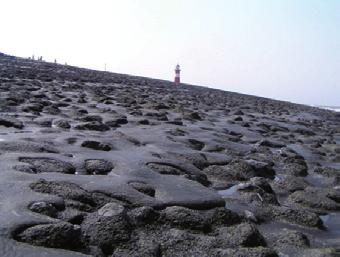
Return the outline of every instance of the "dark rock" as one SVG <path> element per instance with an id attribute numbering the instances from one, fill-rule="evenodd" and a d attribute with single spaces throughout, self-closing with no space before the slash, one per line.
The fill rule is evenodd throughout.
<path id="1" fill-rule="evenodd" d="M 209 220 L 205 218 L 204 217 L 199 211 L 190 209 L 183 207 L 177 206 L 173 206 L 171 207 L 167 207 L 164 212 L 164 216 L 160 219 L 167 224 L 168 224 L 173 227 L 177 227 L 186 229 L 190 229 L 204 231 L 208 231 L 211 229 L 211 225 L 209 224 Z"/>
<path id="2" fill-rule="evenodd" d="M 129 216 L 130 223 L 136 226 L 144 226 L 145 224 L 149 224 L 157 222 L 158 218 L 159 218 L 160 214 L 151 207 L 148 207 L 144 206 L 142 207 L 136 208 L 132 210 L 128 213 L 128 218 Z"/>
<path id="3" fill-rule="evenodd" d="M 95 150 L 105 151 L 109 151 L 113 149 L 112 148 L 109 144 L 102 143 L 97 141 L 85 141 L 80 145 L 83 147 L 89 148 Z"/>
<path id="4" fill-rule="evenodd" d="M 85 160 L 85 168 L 87 172 L 87 173 L 97 175 L 105 175 L 110 172 L 113 168 L 113 164 L 110 162 L 106 160 L 100 159 L 88 159 L 90 160 Z"/>
<path id="5" fill-rule="evenodd" d="M 194 139 L 188 139 L 188 141 L 189 145 L 192 149 L 197 150 L 199 151 L 203 149 L 205 145 L 204 143 L 198 140 Z"/>
<path id="6" fill-rule="evenodd" d="M 114 119 L 106 121 L 105 124 L 109 126 L 110 127 L 121 127 L 119 126 L 124 125 L 128 123 L 128 121 L 126 117 L 124 116 L 125 117 L 121 117 Z"/>
<path id="7" fill-rule="evenodd" d="M 111 202 L 106 204 L 97 211 L 99 216 L 107 217 L 111 217 L 119 215 L 124 215 L 126 214 L 126 210 L 124 207 L 124 206 L 114 202 Z"/>
<path id="8" fill-rule="evenodd" d="M 54 125 L 57 127 L 65 129 L 70 129 L 71 127 L 70 123 L 69 122 L 69 121 L 61 119 L 59 120 L 54 121 Z"/>
<path id="9" fill-rule="evenodd" d="M 17 128 L 18 129 L 22 129 L 24 127 L 23 122 L 20 121 L 20 120 L 10 117 L 0 117 L 0 126 L 11 127 Z"/>
<path id="10" fill-rule="evenodd" d="M 60 248 L 74 250 L 81 248 L 80 234 L 81 235 L 79 226 L 70 224 L 69 223 L 61 222 L 62 223 L 48 224 L 38 225 L 31 227 L 14 236 L 19 241 L 29 243 L 34 245 L 55 248 Z"/>
<path id="11" fill-rule="evenodd" d="M 194 152 L 195 153 L 169 153 L 173 158 L 179 161 L 181 160 L 182 161 L 186 164 L 193 165 L 199 169 L 200 170 L 201 170 L 209 166 L 209 163 L 207 159 L 206 154 Z"/>
<path id="12" fill-rule="evenodd" d="M 240 116 L 235 117 L 233 120 L 236 121 L 243 121 L 243 118 Z"/>
<path id="13" fill-rule="evenodd" d="M 247 183 L 241 184 L 239 186 L 240 197 L 241 197 L 243 201 L 245 201 L 250 204 L 260 204 L 260 205 L 264 204 L 279 205 L 276 196 L 269 183 L 263 178 L 257 177 L 255 177 L 250 179 L 251 180 Z"/>
<path id="14" fill-rule="evenodd" d="M 262 190 L 267 193 L 272 194 L 274 194 L 274 192 L 270 185 L 266 179 L 261 177 L 253 177 L 255 178 L 251 178 L 249 184 L 254 187 Z"/>
<path id="15" fill-rule="evenodd" d="M 69 211 L 70 209 L 72 213 L 72 209 L 79 210 L 77 211 L 84 212 L 92 212 L 94 208 L 89 204 L 88 203 L 84 203 L 74 200 L 72 200 L 64 198 L 65 206 L 66 207 L 65 211 L 67 211 L 66 215 L 69 216 Z M 100 206 L 105 205 L 102 203 L 98 204 L 96 200 L 94 198 L 96 197 L 93 197 L 93 201 L 91 198 L 90 200 L 92 205 L 95 203 Z M 59 214 L 62 218 L 64 214 L 63 213 L 59 213 Z M 66 196 L 59 193 L 60 196 L 61 194 L 61 197 L 66 197 Z M 53 192 L 51 193 L 56 193 L 58 194 L 58 192 Z M 106 203 L 108 202 L 110 201 L 106 201 Z"/>
<path id="16" fill-rule="evenodd" d="M 155 195 L 155 189 L 151 186 L 144 183 L 136 182 L 131 182 L 128 184 L 138 191 L 143 193 L 149 196 L 154 197 Z"/>
<path id="17" fill-rule="evenodd" d="M 81 226 L 84 239 L 89 245 L 99 246 L 106 255 L 111 254 L 115 246 L 120 243 L 128 241 L 130 238 L 131 230 L 131 226 L 128 222 L 124 207 L 114 204 L 108 204 L 101 208 L 98 212 L 92 213 L 86 216 Z"/>
<path id="18" fill-rule="evenodd" d="M 321 174 L 328 177 L 336 177 L 340 175 L 340 170 L 335 169 L 330 167 L 318 167 L 313 171 L 316 173 Z"/>
<path id="19" fill-rule="evenodd" d="M 308 168 L 306 162 L 302 160 L 297 160 L 293 162 L 286 162 L 284 166 L 284 170 L 288 173 L 286 174 L 290 174 L 294 176 L 307 176 L 308 174 Z"/>
<path id="20" fill-rule="evenodd" d="M 169 121 L 166 123 L 175 125 L 179 126 L 183 126 L 183 122 L 178 120 L 173 120 L 175 121 Z"/>
<path id="21" fill-rule="evenodd" d="M 169 165 L 161 163 L 148 163 L 147 166 L 153 170 L 159 172 L 160 174 L 171 175 L 178 175 L 183 174 L 183 171 L 180 169 L 171 165 Z"/>
<path id="22" fill-rule="evenodd" d="M 257 230 L 255 226 L 247 223 L 242 223 L 236 226 L 228 227 L 222 227 L 217 229 L 218 233 L 218 241 L 219 241 L 218 245 L 222 248 L 245 247 L 249 247 L 266 246 L 265 240 L 258 230 Z"/>
<path id="23" fill-rule="evenodd" d="M 92 198 L 91 194 L 86 191 L 79 186 L 75 184 L 68 182 L 62 182 L 48 181 L 41 179 L 36 182 L 30 184 L 30 188 L 36 192 L 56 195 L 66 199 L 69 199 L 82 202 L 83 203 L 91 205 L 95 205 L 95 203 Z"/>
<path id="24" fill-rule="evenodd" d="M 18 171 L 26 173 L 35 174 L 37 173 L 36 168 L 35 170 L 34 166 L 30 165 L 16 165 L 12 167 L 14 168 L 13 169 Z"/>
<path id="25" fill-rule="evenodd" d="M 30 104 L 26 105 L 22 105 L 21 108 L 22 111 L 25 112 L 31 113 L 39 115 L 41 111 L 42 112 L 44 108 L 44 107 L 42 104 Z M 49 109 L 53 107 L 50 106 L 46 106 L 45 109 Z"/>
<path id="26" fill-rule="evenodd" d="M 261 247 L 258 247 L 254 248 L 249 248 L 221 249 L 215 251 L 216 256 L 223 257 L 271 257 L 278 257 L 277 253 L 274 250 L 266 248 Z"/>
<path id="27" fill-rule="evenodd" d="M 304 257 L 338 257 L 339 255 L 339 250 L 335 248 L 319 248 L 317 249 L 310 249 L 304 250 L 301 256 Z"/>
<path id="28" fill-rule="evenodd" d="M 309 227 L 313 227 L 322 229 L 323 227 L 323 223 L 318 214 L 315 213 L 304 209 L 298 208 L 293 208 L 281 206 L 277 207 L 273 206 L 271 208 L 271 212 L 273 216 L 277 219 L 285 221 L 291 223 Z"/>
<path id="29" fill-rule="evenodd" d="M 297 133 L 308 136 L 312 136 L 316 135 L 311 129 L 303 128 L 298 128 L 293 131 L 296 133 Z"/>
<path id="30" fill-rule="evenodd" d="M 195 233 L 191 233 L 187 231 L 176 229 L 171 229 L 155 238 L 157 241 L 161 241 L 161 256 L 173 257 L 192 256 L 203 256 L 201 257 L 216 256 L 210 254 L 215 247 L 216 243 L 216 238 L 212 236 L 204 235 Z"/>
<path id="31" fill-rule="evenodd" d="M 52 146 L 45 144 L 21 141 L 7 141 L 1 142 L 0 140 L 0 151 L 9 152 L 22 152 L 26 153 L 31 152 L 36 153 L 40 153 L 44 152 L 49 153 L 58 153 L 59 151 Z"/>
<path id="32" fill-rule="evenodd" d="M 52 217 L 56 217 L 58 212 L 58 211 L 51 203 L 43 202 L 33 202 L 35 203 L 30 204 L 28 208 L 32 211 L 38 213 Z"/>
<path id="33" fill-rule="evenodd" d="M 245 114 L 244 113 L 242 110 L 238 110 L 234 112 L 233 115 L 241 116 Z"/>
<path id="34" fill-rule="evenodd" d="M 334 190 L 329 189 L 325 189 L 313 187 L 308 187 L 302 191 L 297 191 L 290 195 L 287 200 L 288 203 L 295 204 L 317 210 L 322 210 L 333 211 L 340 210 L 340 193 Z"/>
<path id="35" fill-rule="evenodd" d="M 110 126 L 108 127 L 115 128 L 120 127 L 120 124 L 115 120 L 109 120 L 105 122 L 105 125 Z"/>
<path id="36" fill-rule="evenodd" d="M 89 123 L 80 124 L 76 126 L 75 125 L 75 129 L 81 130 L 85 130 L 102 131 L 106 131 L 110 130 L 110 127 L 108 125 L 98 122 L 87 122 Z"/>
<path id="37" fill-rule="evenodd" d="M 250 159 L 245 161 L 250 164 L 256 172 L 257 176 L 262 177 L 270 178 L 274 178 L 275 174 L 275 172 L 273 168 L 273 165 L 270 163 Z"/>
<path id="38" fill-rule="evenodd" d="M 103 118 L 101 116 L 97 115 L 88 115 L 83 117 L 79 120 L 81 120 L 85 122 L 97 122 L 101 123 L 103 120 Z"/>
<path id="39" fill-rule="evenodd" d="M 239 180 L 247 180 L 253 177 L 257 176 L 255 169 L 252 166 L 252 165 L 245 161 L 241 160 L 233 160 L 226 166 L 227 172 L 231 174 L 234 179 Z"/>
<path id="40" fill-rule="evenodd" d="M 73 112 L 74 116 L 78 116 L 81 117 L 89 113 L 88 112 L 86 109 L 77 109 L 73 110 Z"/>
<path id="41" fill-rule="evenodd" d="M 187 178 L 187 179 L 196 181 L 206 186 L 210 184 L 209 183 L 206 176 L 198 170 L 196 169 L 192 169 L 188 170 L 171 163 L 163 163 L 151 162 L 153 163 L 148 163 L 147 166 L 153 170 L 161 174 L 168 175 L 181 175 Z"/>
<path id="42" fill-rule="evenodd" d="M 70 208 L 66 208 L 65 210 L 59 213 L 58 214 L 58 219 L 60 219 L 66 222 L 77 225 L 80 225 L 83 221 L 86 214 L 86 213 L 80 211 L 76 209 Z"/>
<path id="43" fill-rule="evenodd" d="M 211 165 L 203 170 L 203 171 L 207 176 L 208 180 L 212 183 L 212 187 L 220 189 L 221 188 L 222 189 L 233 185 L 232 181 L 234 180 L 233 176 L 229 173 L 227 168 L 225 166 L 215 165 Z"/>
<path id="44" fill-rule="evenodd" d="M 38 118 L 34 120 L 35 123 L 42 127 L 50 127 L 52 126 L 52 122 L 54 120 L 51 118 Z"/>
<path id="45" fill-rule="evenodd" d="M 213 181 L 216 185 L 221 185 L 222 180 L 225 185 L 227 185 L 231 182 L 236 180 L 237 181 L 244 181 L 257 176 L 257 174 L 254 168 L 248 162 L 241 160 L 233 160 L 227 165 L 212 165 L 202 171 L 207 175 L 209 180 Z M 264 174 L 267 175 L 269 174 Z"/>
<path id="46" fill-rule="evenodd" d="M 137 257 L 160 257 L 162 256 L 161 251 L 161 245 L 155 240 L 154 239 L 150 240 L 150 238 L 146 237 L 140 237 L 136 243 L 136 248 L 135 250 L 121 249 L 115 249 L 115 250 L 111 257 L 132 257 L 130 256 Z"/>
<path id="47" fill-rule="evenodd" d="M 184 118 L 191 120 L 202 120 L 202 119 L 201 115 L 197 112 L 193 112 L 189 113 L 185 115 L 184 114 Z"/>
<path id="48" fill-rule="evenodd" d="M 141 119 L 143 120 L 139 120 L 138 123 L 138 124 L 143 125 L 150 125 L 150 124 L 149 120 L 145 119 Z"/>
<path id="49" fill-rule="evenodd" d="M 120 116 L 122 117 L 116 118 L 116 123 L 120 125 L 124 125 L 128 123 L 128 121 L 126 117 L 124 116 Z"/>
<path id="50" fill-rule="evenodd" d="M 310 243 L 306 235 L 300 232 L 291 230 L 284 229 L 279 235 L 275 236 L 276 238 L 274 244 L 275 246 L 280 248 L 283 247 L 299 247 L 305 248 L 310 246 Z"/>
<path id="51" fill-rule="evenodd" d="M 59 160 L 46 157 L 20 157 L 18 161 L 23 162 L 30 164 L 34 167 L 34 171 L 37 173 L 48 172 L 56 172 L 69 174 L 73 174 L 75 173 L 75 169 L 73 165 L 67 162 Z"/>
<path id="52" fill-rule="evenodd" d="M 236 213 L 224 207 L 218 207 L 220 208 L 215 208 L 211 210 L 207 211 L 207 213 L 205 214 L 210 221 L 213 226 L 229 226 L 237 224 L 241 222 L 242 220 L 242 218 Z"/>
<path id="53" fill-rule="evenodd" d="M 259 142 L 259 145 L 264 146 L 275 148 L 281 148 L 285 146 L 285 145 L 279 142 L 273 141 L 274 140 L 264 139 L 266 140 L 261 140 L 263 141 Z"/>
<path id="54" fill-rule="evenodd" d="M 159 103 L 157 104 L 156 104 L 152 107 L 156 110 L 159 110 L 170 109 L 170 107 L 163 103 Z"/>
<path id="55" fill-rule="evenodd" d="M 296 191 L 303 190 L 308 186 L 308 184 L 302 177 L 298 177 L 290 175 L 282 175 L 278 177 L 272 182 L 272 186 L 277 192 L 288 193 L 292 193 Z"/>
<path id="56" fill-rule="evenodd" d="M 61 111 L 57 106 L 47 106 L 45 107 L 44 107 L 43 111 L 48 114 L 54 115 L 58 115 L 62 112 Z M 41 109 L 40 112 L 42 111 Z M 32 110 L 32 107 L 31 108 Z"/>

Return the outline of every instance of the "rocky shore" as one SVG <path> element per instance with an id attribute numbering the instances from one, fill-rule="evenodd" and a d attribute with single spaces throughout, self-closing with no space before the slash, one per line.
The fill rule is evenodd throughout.
<path id="1" fill-rule="evenodd" d="M 90 70 L 14 57 L 0 53 L 0 256 L 53 257 L 83 256 L 112 257 L 241 256 L 259 257 L 292 256 L 321 257 L 340 256 L 340 114 L 312 107 L 258 97 L 183 84 L 177 87 L 167 81 Z"/>

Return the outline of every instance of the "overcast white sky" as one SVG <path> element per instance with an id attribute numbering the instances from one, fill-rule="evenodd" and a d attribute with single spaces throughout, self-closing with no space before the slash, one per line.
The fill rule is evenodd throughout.
<path id="1" fill-rule="evenodd" d="M 340 1 L 334 0 L 137 0 L 0 0 L 0 52 L 25 57 L 42 55 L 44 59 L 79 66 L 103 70 L 105 62 L 109 71 L 173 80 L 175 66 L 178 61 L 182 68 L 182 81 L 194 84 L 308 104 L 340 105 Z"/>

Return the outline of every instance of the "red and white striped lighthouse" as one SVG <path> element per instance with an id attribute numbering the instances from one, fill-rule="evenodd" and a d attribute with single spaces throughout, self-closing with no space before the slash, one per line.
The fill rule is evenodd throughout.
<path id="1" fill-rule="evenodd" d="M 180 83 L 180 73 L 181 71 L 180 66 L 181 65 L 177 64 L 175 70 L 175 79 L 174 81 L 175 85 L 179 85 Z"/>

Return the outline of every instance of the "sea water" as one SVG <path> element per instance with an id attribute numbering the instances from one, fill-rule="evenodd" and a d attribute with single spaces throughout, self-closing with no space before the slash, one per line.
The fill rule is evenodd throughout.
<path id="1" fill-rule="evenodd" d="M 335 107 L 331 106 L 319 106 L 319 108 L 330 110 L 338 112 L 340 112 L 340 107 L 336 106 L 338 107 L 333 106 Z"/>

